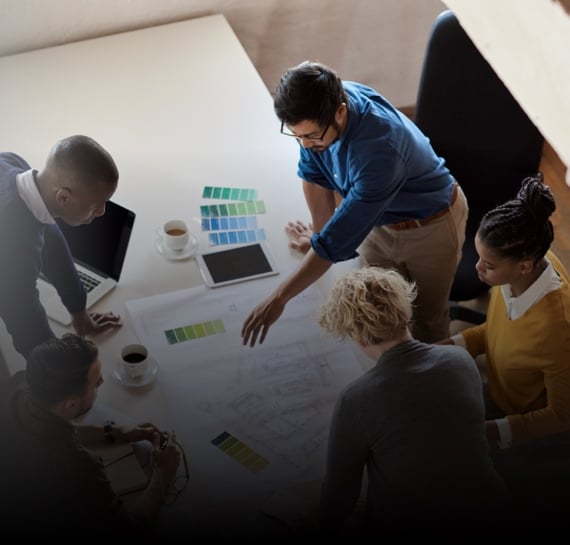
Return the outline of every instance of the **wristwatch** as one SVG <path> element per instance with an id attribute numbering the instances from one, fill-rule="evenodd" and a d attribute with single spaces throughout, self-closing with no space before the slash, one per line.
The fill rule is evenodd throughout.
<path id="1" fill-rule="evenodd" d="M 113 443 L 117 440 L 113 431 L 113 426 L 114 422 L 110 420 L 106 420 L 104 423 L 103 429 L 104 435 L 105 440 L 109 443 Z"/>

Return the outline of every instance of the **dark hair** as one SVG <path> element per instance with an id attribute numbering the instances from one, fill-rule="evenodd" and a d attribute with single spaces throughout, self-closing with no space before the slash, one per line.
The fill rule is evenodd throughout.
<path id="1" fill-rule="evenodd" d="M 511 258 L 516 260 L 531 259 L 535 262 L 543 258 L 549 249 L 554 238 L 553 226 L 549 218 L 555 210 L 556 206 L 552 192 L 542 181 L 542 174 L 538 172 L 536 176 L 524 178 L 516 197 L 486 213 L 481 220 L 477 234 L 482 242 L 501 256 Z"/>
<path id="2" fill-rule="evenodd" d="M 84 395 L 87 386 L 89 369 L 98 356 L 98 348 L 93 341 L 69 333 L 64 335 L 60 338 L 54 337 L 35 347 L 27 357 L 26 376 L 30 391 L 34 399 L 49 407 L 73 395 Z"/>
<path id="3" fill-rule="evenodd" d="M 277 116 L 284 123 L 294 125 L 306 120 L 316 121 L 321 127 L 333 122 L 336 111 L 341 104 L 348 101 L 340 79 L 334 70 L 318 62 L 306 61 L 287 70 L 281 78 L 274 94 L 274 109 Z"/>
<path id="4" fill-rule="evenodd" d="M 90 137 L 82 135 L 74 135 L 63 139 L 56 143 L 52 149 L 51 153 L 53 161 L 57 168 L 66 170 L 73 174 L 77 179 L 114 184 L 118 182 L 119 174 L 118 169 L 115 162 L 110 154 L 100 145 Z"/>

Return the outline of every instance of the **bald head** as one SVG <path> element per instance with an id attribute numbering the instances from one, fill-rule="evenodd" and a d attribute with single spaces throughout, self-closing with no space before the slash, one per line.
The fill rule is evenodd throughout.
<path id="1" fill-rule="evenodd" d="M 111 155 L 101 146 L 91 138 L 83 135 L 73 135 L 57 142 L 50 151 L 46 163 L 45 172 L 49 173 L 49 177 L 58 180 L 63 184 L 71 186 L 91 186 L 100 182 L 117 185 L 119 175 L 117 167 Z"/>
<path id="2" fill-rule="evenodd" d="M 119 175 L 117 167 L 111 155 L 92 138 L 82 135 L 73 135 L 58 141 L 49 152 L 44 169 L 37 174 L 38 189 L 50 213 L 55 217 L 59 217 L 72 226 L 88 223 L 105 212 L 105 204 L 116 191 Z"/>

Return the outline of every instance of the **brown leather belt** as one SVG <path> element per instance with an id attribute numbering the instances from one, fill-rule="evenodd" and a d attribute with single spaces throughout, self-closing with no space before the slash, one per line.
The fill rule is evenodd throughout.
<path id="1" fill-rule="evenodd" d="M 454 182 L 449 206 L 445 209 L 425 218 L 419 219 L 412 219 L 392 224 L 387 224 L 386 227 L 395 230 L 405 230 L 418 228 L 426 225 L 442 217 L 448 213 L 455 202 L 458 194 L 458 183 Z"/>

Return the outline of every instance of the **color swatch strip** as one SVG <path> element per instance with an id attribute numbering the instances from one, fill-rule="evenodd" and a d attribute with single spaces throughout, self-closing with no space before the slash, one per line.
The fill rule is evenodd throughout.
<path id="1" fill-rule="evenodd" d="M 164 331 L 169 344 L 174 344 L 197 339 L 216 334 L 224 333 L 225 329 L 222 320 L 215 320 L 206 322 L 198 323 L 176 328 Z"/>
<path id="2" fill-rule="evenodd" d="M 202 218 L 237 216 L 251 215 L 258 214 L 262 214 L 266 212 L 264 201 L 260 200 L 252 201 L 232 203 L 225 204 L 205 205 L 200 205 L 201 214 Z"/>
<path id="3" fill-rule="evenodd" d="M 221 217 L 217 218 L 202 218 L 201 224 L 202 228 L 202 231 L 235 230 L 239 229 L 241 230 L 252 229 L 256 229 L 258 224 L 257 220 L 257 216 L 253 215 L 251 216 Z"/>
<path id="4" fill-rule="evenodd" d="M 268 461 L 230 433 L 224 431 L 210 442 L 216 446 L 228 455 L 251 471 L 256 473 L 268 465 Z"/>
<path id="5" fill-rule="evenodd" d="M 202 194 L 202 198 L 207 198 L 242 201 L 253 201 L 257 199 L 257 190 L 249 188 L 239 188 L 216 186 L 205 186 Z"/>
<path id="6" fill-rule="evenodd" d="M 254 242 L 266 239 L 265 229 L 261 228 L 254 230 L 228 231 L 213 232 L 208 235 L 210 246 L 234 244 Z"/>

